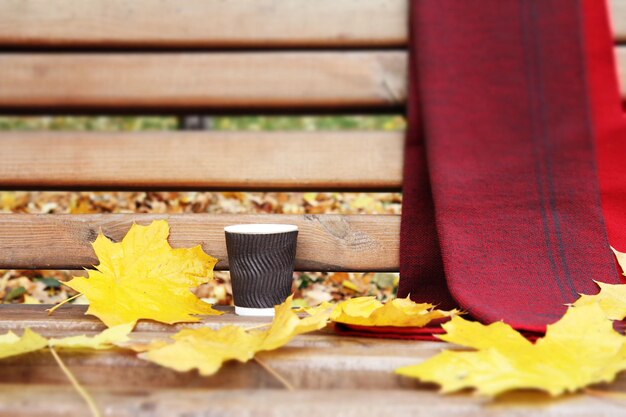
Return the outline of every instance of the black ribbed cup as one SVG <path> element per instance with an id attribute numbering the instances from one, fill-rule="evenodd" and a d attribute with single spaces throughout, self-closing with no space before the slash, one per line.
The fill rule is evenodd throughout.
<path id="1" fill-rule="evenodd" d="M 240 308 L 267 309 L 282 303 L 291 294 L 298 232 L 297 226 L 290 225 L 249 224 L 229 226 L 225 228 L 225 233 L 233 294 L 235 306 Z"/>

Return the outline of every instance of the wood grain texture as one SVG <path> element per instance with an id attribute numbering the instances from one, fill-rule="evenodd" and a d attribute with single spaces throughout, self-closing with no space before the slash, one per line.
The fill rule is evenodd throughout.
<path id="1" fill-rule="evenodd" d="M 610 0 L 608 1 L 611 13 L 610 16 L 615 37 L 617 42 L 621 43 L 626 42 L 626 0 Z"/>
<path id="2" fill-rule="evenodd" d="M 98 403 L 105 405 L 106 417 L 165 417 L 178 416 L 193 417 L 216 416 L 226 417 L 247 416 L 280 417 L 290 416 L 309 417 L 330 416 L 353 417 L 481 417 L 486 415 L 493 417 L 523 416 L 528 417 L 624 417 L 623 403 L 584 395 L 573 396 L 563 400 L 549 400 L 545 396 L 523 395 L 512 395 L 493 404 L 468 394 L 443 397 L 432 390 L 381 390 L 343 389 L 286 391 L 278 389 L 202 389 L 122 390 L 95 388 L 90 390 Z M 70 415 L 90 415 L 82 399 L 68 386 L 8 384 L 0 392 L 0 413 L 14 417 L 64 417 Z"/>
<path id="3" fill-rule="evenodd" d="M 298 337 L 281 349 L 259 354 L 260 359 L 289 382 L 296 390 L 288 392 L 270 373 L 253 361 L 245 364 L 234 362 L 225 364 L 217 375 L 201 378 L 196 372 L 178 373 L 138 359 L 133 353 L 119 349 L 99 352 L 62 349 L 60 354 L 66 364 L 96 399 L 104 415 L 114 417 L 206 416 L 217 415 L 226 417 L 246 415 L 319 417 L 335 415 L 361 417 L 448 417 L 511 416 L 552 417 L 623 416 L 625 412 L 621 401 L 595 398 L 585 393 L 552 400 L 547 395 L 527 392 L 505 395 L 492 403 L 467 393 L 440 397 L 435 387 L 393 374 L 394 369 L 426 360 L 445 348 L 455 348 L 441 343 L 361 338 L 339 336 L 328 330 Z M 50 417 L 87 414 L 84 402 L 71 388 L 47 351 L 4 359 L 1 364 L 0 381 L 0 415 Z M 85 306 L 64 306 L 52 316 L 47 316 L 44 306 L 4 305 L 0 307 L 0 334 L 12 329 L 20 335 L 24 328 L 32 326 L 43 335 L 61 337 L 84 332 L 90 334 L 100 329 L 85 329 L 80 322 L 93 320 L 82 315 Z M 132 337 L 141 342 L 167 338 L 176 328 L 141 322 Z M 215 328 L 230 324 L 237 324 L 245 327 L 255 323 L 248 318 L 236 317 L 230 309 L 228 314 L 204 318 L 203 323 Z M 626 388 L 626 379 L 623 374 L 609 389 L 618 391 Z"/>
<path id="4" fill-rule="evenodd" d="M 618 65 L 617 66 L 617 71 L 619 82 L 620 87 L 622 92 L 622 96 L 624 97 L 624 91 L 626 91 L 626 46 L 624 47 L 620 47 L 616 49 L 616 56 Z"/>
<path id="5" fill-rule="evenodd" d="M 404 132 L 367 132 L 361 131 L 319 132 L 156 132 L 146 133 L 66 132 L 3 132 L 0 141 L 0 155 L 11 155 L 0 166 L 0 188 L 66 189 L 194 189 L 254 190 L 259 189 L 356 189 L 397 190 L 401 189 Z"/>
<path id="6" fill-rule="evenodd" d="M 217 108 L 221 110 L 247 108 L 396 108 L 406 101 L 407 56 L 404 51 L 371 51 L 367 52 L 267 52 L 225 53 L 165 53 L 140 54 L 126 53 L 94 54 L 88 53 L 70 54 L 28 53 L 24 54 L 8 53 L 0 56 L 0 107 L 45 109 L 57 107 L 82 109 L 89 108 Z"/>
<path id="7" fill-rule="evenodd" d="M 59 337 L 70 334 L 94 334 L 102 331 L 107 328 L 102 321 L 91 315 L 85 315 L 88 306 L 68 304 L 58 309 L 50 316 L 46 311 L 51 305 L 0 304 L 0 335 L 10 331 L 20 331 L 25 328 L 29 328 L 48 337 Z M 271 322 L 273 318 L 259 317 L 235 316 L 234 307 L 226 306 L 215 306 L 215 308 L 223 312 L 222 316 L 202 316 L 199 323 L 185 323 L 169 325 L 147 320 L 140 321 L 134 329 L 133 335 L 145 337 L 152 334 L 170 334 L 185 328 L 211 327 L 216 329 L 226 325 L 238 325 L 244 327 L 253 327 L 265 323 Z"/>
<path id="8" fill-rule="evenodd" d="M 417 357 L 425 358 L 437 352 L 441 345 L 434 342 L 419 344 L 402 341 L 378 341 L 336 336 L 330 328 L 294 340 L 288 347 L 276 352 L 267 352 L 260 355 L 262 359 L 300 389 L 358 388 L 381 389 L 407 388 L 415 385 L 412 380 L 400 381 L 392 373 L 382 374 L 380 370 L 392 369 L 414 362 Z M 200 378 L 194 372 L 185 376 L 137 359 L 134 354 L 120 350 L 105 352 L 71 351 L 62 353 L 68 365 L 84 384 L 95 386 L 104 386 L 114 382 L 116 389 L 131 389 L 140 384 L 144 389 L 188 387 L 218 387 L 222 389 L 243 389 L 282 388 L 273 377 L 254 365 L 229 364 L 216 377 Z M 0 305 L 0 335 L 10 330 L 20 334 L 26 326 L 48 337 L 62 337 L 80 334 L 92 335 L 105 329 L 102 323 L 91 316 L 83 316 L 87 307 L 69 305 L 62 307 L 49 317 L 45 311 L 46 306 Z M 65 384 L 64 375 L 54 371 L 55 363 L 47 353 L 41 353 L 2 360 L 1 384 L 31 381 L 53 384 Z M 142 320 L 132 334 L 133 342 L 148 343 L 156 339 L 165 339 L 184 327 L 207 327 L 218 328 L 228 325 L 236 325 L 246 328 L 269 322 L 269 318 L 240 317 L 233 314 L 233 309 L 226 307 L 224 316 L 204 316 L 201 323 L 171 326 Z M 378 356 L 376 361 L 357 365 L 360 358 Z M 107 371 L 103 373 L 94 370 L 107 367 Z"/>
<path id="9" fill-rule="evenodd" d="M 403 46 L 406 42 L 408 25 L 407 0 L 195 0 L 67 0 L 0 0 L 0 45 L 23 46 L 112 46 L 247 47 L 376 46 Z"/>
<path id="10" fill-rule="evenodd" d="M 150 47 L 280 47 L 363 46 L 405 46 L 408 38 L 408 0 L 205 0 L 201 2 L 193 0 L 133 0 L 132 4 L 125 0 L 0 0 L 0 46 L 78 46 L 101 47 L 129 46 Z M 626 0 L 610 0 L 614 30 L 617 41 L 626 41 Z"/>
<path id="11" fill-rule="evenodd" d="M 144 54 L 119 53 L 103 54 L 3 54 L 0 58 L 0 109 L 29 109 L 34 111 L 58 108 L 82 110 L 97 109 L 140 110 L 199 108 L 218 111 L 235 110 L 255 111 L 262 109 L 290 110 L 391 109 L 397 109 L 405 104 L 407 95 L 407 54 L 402 51 L 384 51 L 356 52 L 190 53 Z M 623 78 L 626 71 L 626 47 L 617 47 L 618 65 Z M 626 83 L 622 82 L 622 95 L 626 97 Z"/>
<path id="12" fill-rule="evenodd" d="M 216 269 L 228 269 L 228 262 L 223 228 L 227 225 L 245 223 L 280 223 L 295 224 L 299 226 L 298 246 L 296 257 L 297 270 L 320 271 L 397 271 L 399 267 L 399 243 L 400 217 L 395 215 L 247 215 L 186 214 L 172 215 L 124 214 L 60 215 L 0 214 L 0 269 L 80 269 L 98 263 L 91 246 L 100 231 L 113 240 L 121 240 L 133 222 L 145 225 L 156 219 L 168 219 L 171 226 L 170 242 L 173 247 L 190 247 L 201 244 L 206 252 L 220 260 Z"/>

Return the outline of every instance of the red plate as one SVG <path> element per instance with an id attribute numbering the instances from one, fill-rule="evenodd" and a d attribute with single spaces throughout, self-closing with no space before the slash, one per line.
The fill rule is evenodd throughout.
<path id="1" fill-rule="evenodd" d="M 386 326 L 367 326 L 339 323 L 334 323 L 334 329 L 337 333 L 348 336 L 395 339 L 416 340 L 421 340 L 440 341 L 433 335 L 446 333 L 441 326 L 442 321 L 430 323 L 429 327 L 408 327 Z"/>

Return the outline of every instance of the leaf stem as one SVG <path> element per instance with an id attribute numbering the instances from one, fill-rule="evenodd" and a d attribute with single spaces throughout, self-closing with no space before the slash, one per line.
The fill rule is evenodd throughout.
<path id="1" fill-rule="evenodd" d="M 283 376 L 268 364 L 257 356 L 255 356 L 254 359 L 260 366 L 276 379 L 289 391 L 295 391 L 295 387 Z"/>
<path id="2" fill-rule="evenodd" d="M 626 392 L 606 391 L 586 388 L 584 391 L 585 393 L 596 397 L 610 399 L 616 399 L 626 401 Z"/>
<path id="3" fill-rule="evenodd" d="M 273 322 L 268 322 L 270 323 L 265 323 L 250 327 L 245 328 L 244 331 L 256 330 L 257 329 L 267 327 L 273 324 Z"/>
<path id="4" fill-rule="evenodd" d="M 48 315 L 50 315 L 59 308 L 63 305 L 83 295 L 82 293 L 79 293 L 65 300 L 51 308 L 46 310 L 48 313 Z"/>
<path id="5" fill-rule="evenodd" d="M 79 394 L 86 402 L 90 410 L 93 417 L 100 417 L 102 416 L 93 398 L 87 391 L 84 387 L 82 387 L 76 378 L 66 366 L 61 359 L 55 350 L 52 346 L 48 346 L 51 353 L 57 363 L 65 375 Z"/>

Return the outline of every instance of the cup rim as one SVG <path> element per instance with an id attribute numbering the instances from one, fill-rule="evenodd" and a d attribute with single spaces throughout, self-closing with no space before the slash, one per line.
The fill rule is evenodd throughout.
<path id="1" fill-rule="evenodd" d="M 291 232 L 298 231 L 298 226 L 289 224 L 278 224 L 256 223 L 249 224 L 241 224 L 231 225 L 224 227 L 224 231 L 228 233 L 245 234 L 274 234 Z"/>

